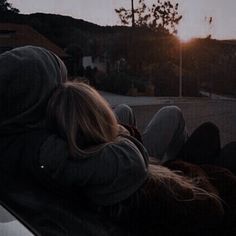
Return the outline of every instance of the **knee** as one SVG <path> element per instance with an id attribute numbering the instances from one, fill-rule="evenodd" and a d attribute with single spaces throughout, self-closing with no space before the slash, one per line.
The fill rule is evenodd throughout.
<path id="1" fill-rule="evenodd" d="M 219 129 L 214 123 L 210 122 L 205 122 L 198 127 L 201 129 L 203 129 L 210 133 L 214 133 L 213 132 L 218 134 L 219 133 Z"/>
<path id="2" fill-rule="evenodd" d="M 114 109 L 114 113 L 116 114 L 116 118 L 117 117 L 119 122 L 129 125 L 134 126 L 136 126 L 136 121 L 134 113 L 131 107 L 126 104 L 121 104 L 117 105 Z"/>
<path id="3" fill-rule="evenodd" d="M 184 121 L 182 110 L 179 107 L 175 106 L 166 106 L 162 108 L 161 108 L 158 113 L 162 113 L 162 115 L 163 115 L 167 118 L 175 119 L 177 121 L 182 120 Z"/>
<path id="4" fill-rule="evenodd" d="M 159 127 L 158 130 L 161 126 L 162 128 L 160 129 L 170 130 L 174 131 L 173 132 L 178 129 L 182 129 L 181 130 L 185 128 L 185 120 L 183 116 L 183 114 L 180 108 L 176 106 L 164 106 L 166 107 L 162 107 L 154 116 L 148 126 L 153 128 L 153 126 Z"/>
<path id="5" fill-rule="evenodd" d="M 114 111 L 117 112 L 123 111 L 124 112 L 132 113 L 133 112 L 131 107 L 129 105 L 125 104 L 120 104 L 116 106 L 115 105 Z"/>

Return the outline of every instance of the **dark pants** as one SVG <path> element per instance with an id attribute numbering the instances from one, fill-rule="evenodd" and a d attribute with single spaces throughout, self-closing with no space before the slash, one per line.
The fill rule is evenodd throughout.
<path id="1" fill-rule="evenodd" d="M 222 148 L 219 158 L 217 158 L 216 163 L 218 165 L 224 167 L 228 169 L 233 173 L 236 175 L 236 142 L 231 142 L 227 144 Z"/>
<path id="2" fill-rule="evenodd" d="M 211 164 L 220 166 L 226 168 L 230 170 L 236 175 L 236 142 L 232 142 L 227 144 L 221 149 L 219 130 L 217 126 L 210 122 L 206 122 L 199 126 L 192 134 L 186 142 L 179 153 L 177 159 L 181 159 L 188 162 L 196 164 Z"/>

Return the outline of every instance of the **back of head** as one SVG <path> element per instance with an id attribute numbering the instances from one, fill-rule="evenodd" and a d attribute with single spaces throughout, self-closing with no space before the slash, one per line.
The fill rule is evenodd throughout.
<path id="1" fill-rule="evenodd" d="M 118 127 L 117 121 L 113 112 L 107 103 L 95 89 L 88 85 L 83 83 L 69 82 L 65 82 L 61 87 L 56 90 L 49 102 L 48 109 L 48 116 L 49 126 L 62 137 L 65 138 L 69 145 L 72 156 L 77 154 L 76 153 L 92 146 L 112 141 L 117 137 Z"/>
<path id="2" fill-rule="evenodd" d="M 0 133 L 10 133 L 19 132 L 26 129 L 30 129 L 41 126 L 45 118 L 47 102 L 54 89 L 66 79 L 66 69 L 64 63 L 53 53 L 43 48 L 31 46 L 24 47 L 20 47 L 4 53 L 0 55 L 0 108 L 1 112 L 0 119 Z"/>

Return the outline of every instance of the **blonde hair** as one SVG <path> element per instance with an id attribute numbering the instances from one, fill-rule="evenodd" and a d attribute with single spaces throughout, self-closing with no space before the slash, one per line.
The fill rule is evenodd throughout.
<path id="1" fill-rule="evenodd" d="M 142 224 L 148 223 L 148 227 L 156 225 L 158 220 L 162 224 L 169 224 L 169 222 L 177 222 L 175 216 L 179 217 L 181 215 L 187 220 L 195 219 L 195 213 L 198 218 L 200 212 L 205 212 L 205 210 L 209 211 L 206 216 L 222 217 L 224 213 L 223 202 L 220 198 L 218 193 L 214 187 L 206 185 L 203 183 L 195 183 L 194 179 L 182 175 L 181 171 L 173 171 L 163 166 L 155 164 L 149 164 L 149 169 L 147 178 L 144 185 L 137 191 L 127 199 L 120 203 L 105 208 L 105 210 L 109 216 L 120 219 L 124 222 L 135 223 L 131 226 L 137 227 L 137 216 L 139 217 L 144 215 L 145 218 L 142 217 Z M 205 215 L 201 215 L 202 218 Z M 153 221 L 155 225 L 152 225 Z"/>
<path id="2" fill-rule="evenodd" d="M 52 96 L 48 104 L 47 120 L 50 127 L 67 141 L 69 147 L 69 151 L 72 156 L 79 154 L 85 153 L 85 149 L 95 146 L 113 141 L 116 137 L 118 133 L 118 124 L 115 116 L 108 104 L 95 89 L 85 83 L 79 82 L 66 82 L 57 89 Z"/>
<path id="3" fill-rule="evenodd" d="M 171 193 L 174 198 L 178 201 L 184 201 L 203 200 L 209 198 L 215 201 L 216 205 L 223 209 L 222 204 L 222 200 L 219 196 L 218 192 L 210 183 L 207 178 L 201 177 L 203 178 L 196 177 L 190 178 L 186 176 L 183 176 L 181 171 L 173 171 L 163 166 L 157 165 L 149 165 L 149 169 L 150 177 L 155 186 L 158 185 L 162 185 L 167 191 Z"/>

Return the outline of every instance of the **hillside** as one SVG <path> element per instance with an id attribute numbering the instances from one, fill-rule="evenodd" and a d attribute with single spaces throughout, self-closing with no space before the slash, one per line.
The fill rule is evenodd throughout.
<path id="1" fill-rule="evenodd" d="M 42 34 L 48 38 L 59 46 L 65 48 L 71 44 L 77 44 L 86 50 L 87 44 L 92 42 L 99 35 L 110 34 L 118 32 L 126 32 L 128 31 L 127 27 L 117 26 L 112 27 L 110 26 L 103 27 L 96 24 L 85 21 L 81 19 L 76 19 L 69 16 L 58 15 L 56 14 L 35 13 L 33 14 L 0 14 L 0 22 L 8 22 L 20 24 L 25 24 L 29 25 Z"/>

